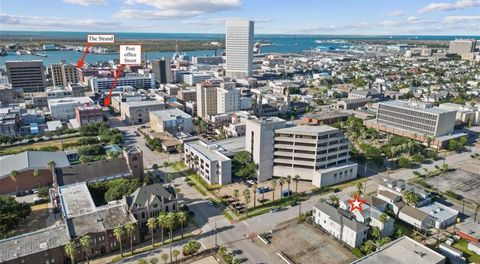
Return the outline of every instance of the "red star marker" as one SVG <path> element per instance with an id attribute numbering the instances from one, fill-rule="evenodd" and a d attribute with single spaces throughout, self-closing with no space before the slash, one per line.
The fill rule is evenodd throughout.
<path id="1" fill-rule="evenodd" d="M 358 196 L 359 195 L 355 195 L 353 201 L 352 199 L 348 200 L 348 202 L 350 205 L 351 206 L 350 211 L 352 211 L 352 212 L 356 209 L 358 209 L 361 213 L 362 209 L 362 205 L 366 202 L 365 200 L 361 200 Z"/>

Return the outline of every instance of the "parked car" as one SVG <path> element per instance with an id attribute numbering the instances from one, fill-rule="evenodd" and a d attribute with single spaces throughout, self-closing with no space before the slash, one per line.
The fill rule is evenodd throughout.
<path id="1" fill-rule="evenodd" d="M 282 197 L 287 197 L 291 195 L 292 195 L 292 191 L 290 190 L 286 190 L 282 192 Z"/>
<path id="2" fill-rule="evenodd" d="M 207 203 L 209 206 L 214 206 L 214 203 L 210 200 L 208 200 Z"/>
<path id="3" fill-rule="evenodd" d="M 274 208 L 270 209 L 270 213 L 274 213 L 280 211 L 280 207 L 276 207 L 278 208 Z"/>
<path id="4" fill-rule="evenodd" d="M 257 193 L 261 193 L 259 194 L 265 193 L 270 191 L 270 188 L 267 186 L 263 186 L 258 188 L 257 189 Z"/>

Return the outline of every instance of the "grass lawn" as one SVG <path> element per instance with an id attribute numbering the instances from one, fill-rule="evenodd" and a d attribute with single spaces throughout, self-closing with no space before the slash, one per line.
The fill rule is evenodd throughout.
<path id="1" fill-rule="evenodd" d="M 469 250 L 468 251 L 467 245 L 468 247 L 468 243 L 466 240 L 462 239 L 461 239 L 453 244 L 452 245 L 453 247 L 463 252 L 467 255 L 467 258 L 470 263 L 480 263 L 480 255 L 477 254 Z"/>
<path id="2" fill-rule="evenodd" d="M 41 141 L 30 144 L 25 145 L 8 147 L 0 150 L 0 155 L 8 155 L 20 153 L 27 150 L 38 150 L 43 147 L 56 147 L 60 150 L 62 150 L 62 142 L 64 145 L 69 144 L 73 144 L 77 142 L 81 137 L 82 136 L 77 136 L 69 138 L 47 141 Z"/>
<path id="3" fill-rule="evenodd" d="M 36 230 L 46 228 L 46 220 L 48 217 L 48 203 L 42 203 L 44 204 L 39 204 L 31 206 L 32 212 L 32 213 L 19 224 L 18 228 L 16 228 L 15 233 L 17 235 L 32 232 Z"/>

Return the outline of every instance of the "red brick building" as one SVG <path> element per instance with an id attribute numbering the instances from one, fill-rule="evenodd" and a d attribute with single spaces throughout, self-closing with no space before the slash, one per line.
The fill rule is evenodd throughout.
<path id="1" fill-rule="evenodd" d="M 103 116 L 103 111 L 101 107 L 99 106 L 81 106 L 83 107 L 78 107 L 75 109 L 76 115 L 76 119 L 78 126 L 82 126 L 99 122 L 103 122 L 104 121 Z"/>
<path id="2" fill-rule="evenodd" d="M 53 183 L 52 171 L 49 167 L 48 163 L 53 160 L 57 167 L 66 167 L 70 165 L 65 153 L 61 152 L 30 151 L 26 151 L 18 154 L 5 157 L 0 160 L 0 194 L 5 194 L 14 193 L 17 191 L 24 191 L 38 188 L 39 184 L 41 186 L 49 185 Z M 11 172 L 16 170 L 17 174 L 15 182 L 11 177 Z M 36 168 L 41 173 L 36 178 L 33 173 Z"/>

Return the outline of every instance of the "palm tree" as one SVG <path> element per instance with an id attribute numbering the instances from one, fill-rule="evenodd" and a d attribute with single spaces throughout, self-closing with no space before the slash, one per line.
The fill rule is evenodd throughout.
<path id="1" fill-rule="evenodd" d="M 175 258 L 175 262 L 179 261 L 178 260 L 178 257 L 180 253 L 180 251 L 176 249 L 175 248 L 172 252 L 173 257 Z"/>
<path id="2" fill-rule="evenodd" d="M 375 225 L 372 229 L 372 235 L 377 241 L 381 236 L 381 230 L 376 226 Z"/>
<path id="3" fill-rule="evenodd" d="M 272 189 L 272 201 L 276 200 L 275 199 L 275 192 L 277 184 L 277 180 L 273 179 L 272 179 L 271 183 Z"/>
<path id="4" fill-rule="evenodd" d="M 335 206 L 338 205 L 339 201 L 338 195 L 337 197 L 335 194 L 333 194 L 329 196 L 329 200 L 331 204 Z"/>
<path id="5" fill-rule="evenodd" d="M 253 208 L 257 207 L 256 206 L 256 191 L 258 187 L 257 183 L 254 183 L 252 186 L 254 198 L 253 196 L 253 203 L 254 201 Z"/>
<path id="6" fill-rule="evenodd" d="M 114 236 L 119 243 L 120 253 L 121 251 L 121 256 L 123 257 L 122 239 L 123 236 L 125 231 L 124 230 L 122 226 L 117 226 L 113 231 Z"/>
<path id="7" fill-rule="evenodd" d="M 293 179 L 295 182 L 295 192 L 298 193 L 298 185 L 300 178 L 300 176 L 299 175 L 295 175 Z"/>
<path id="8" fill-rule="evenodd" d="M 125 225 L 125 230 L 128 235 L 130 239 L 131 253 L 133 256 L 133 236 L 136 229 L 135 223 L 131 222 Z"/>
<path id="9" fill-rule="evenodd" d="M 18 194 L 18 186 L 17 181 L 18 171 L 14 170 L 13 169 L 10 173 L 10 177 L 13 182 L 15 183 L 16 191 Z"/>
<path id="10" fill-rule="evenodd" d="M 187 221 L 187 214 L 183 211 L 178 211 L 176 214 L 176 218 L 180 224 L 181 226 L 181 238 L 183 239 L 184 230 L 183 229 L 184 225 Z"/>
<path id="11" fill-rule="evenodd" d="M 161 231 L 161 236 L 162 246 L 164 243 L 164 230 L 166 214 L 163 212 L 161 212 L 158 217 L 157 219 L 158 223 L 159 227 L 160 225 Z"/>
<path id="12" fill-rule="evenodd" d="M 363 195 L 363 186 L 362 182 L 357 182 L 356 184 L 357 192 L 359 196 L 362 195 Z"/>
<path id="13" fill-rule="evenodd" d="M 92 239 L 89 235 L 85 235 L 80 238 L 80 244 L 84 250 L 86 254 L 87 263 L 89 263 L 89 255 L 91 248 L 92 243 Z"/>
<path id="14" fill-rule="evenodd" d="M 159 168 L 158 164 L 153 164 L 152 167 L 151 167 L 155 176 L 157 175 L 158 169 Z"/>
<path id="15" fill-rule="evenodd" d="M 70 259 L 72 260 L 72 264 L 75 264 L 75 255 L 76 251 L 75 244 L 73 241 L 68 241 L 64 248 L 65 252 Z"/>
<path id="16" fill-rule="evenodd" d="M 285 183 L 285 179 L 283 178 L 282 177 L 279 181 L 280 191 L 280 196 L 281 194 L 280 200 L 284 199 L 283 198 L 283 187 Z"/>
<path id="17" fill-rule="evenodd" d="M 288 175 L 286 178 L 286 182 L 288 186 L 288 196 L 290 196 L 290 185 L 292 180 L 292 176 Z"/>
<path id="18" fill-rule="evenodd" d="M 388 219 L 388 215 L 386 213 L 382 213 L 379 218 L 380 222 L 384 225 L 387 223 Z"/>
<path id="19" fill-rule="evenodd" d="M 163 253 L 161 256 L 161 258 L 164 262 L 166 264 L 169 257 L 170 256 L 166 253 Z"/>
<path id="20" fill-rule="evenodd" d="M 168 229 L 169 227 L 170 235 L 170 243 L 174 242 L 173 241 L 173 230 L 172 230 L 175 224 L 176 218 L 175 213 L 171 212 L 169 212 L 166 216 L 165 220 L 165 224 Z M 172 249 L 170 245 L 170 262 L 172 262 Z"/>
<path id="21" fill-rule="evenodd" d="M 368 240 L 364 243 L 363 247 L 363 251 L 367 254 L 370 254 L 374 249 L 374 244 L 372 240 Z"/>
<path id="22" fill-rule="evenodd" d="M 150 218 L 147 220 L 147 224 L 146 224 L 149 229 L 151 235 L 152 247 L 153 249 L 154 245 L 154 230 L 155 230 L 157 226 L 157 222 L 155 218 Z"/>
<path id="23" fill-rule="evenodd" d="M 167 181 L 167 168 L 169 164 L 167 161 L 164 161 L 163 164 L 164 172 L 165 180 L 165 184 Z"/>
<path id="24" fill-rule="evenodd" d="M 244 190 L 243 194 L 246 205 L 246 214 L 248 217 L 248 206 L 251 200 L 251 196 L 250 191 L 248 188 Z"/>
<path id="25" fill-rule="evenodd" d="M 35 168 L 32 173 L 33 176 L 35 176 L 33 177 L 37 179 L 38 183 L 38 188 L 40 188 L 40 182 L 39 178 L 40 174 L 40 170 L 37 168 Z"/>

